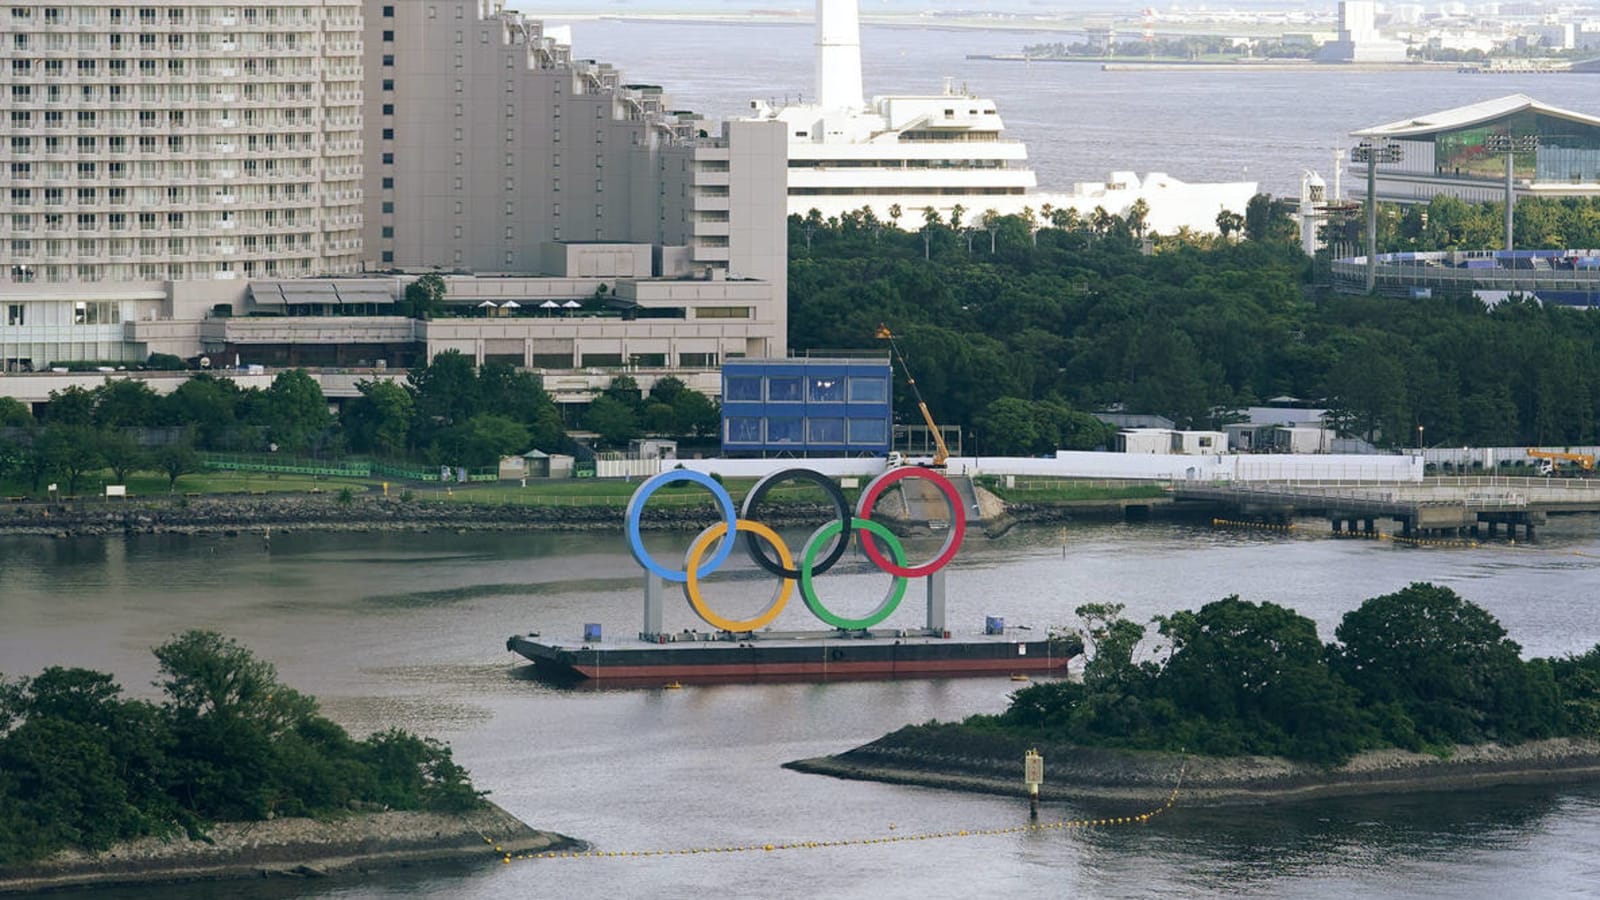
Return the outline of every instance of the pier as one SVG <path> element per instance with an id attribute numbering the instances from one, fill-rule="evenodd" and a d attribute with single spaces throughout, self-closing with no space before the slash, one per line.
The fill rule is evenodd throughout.
<path id="1" fill-rule="evenodd" d="M 1403 536 L 1477 536 L 1517 538 L 1532 540 L 1551 515 L 1600 512 L 1600 479 L 1484 476 L 1431 478 L 1421 483 L 1278 482 L 1174 484 L 1176 501 L 1209 502 L 1243 518 L 1280 523 L 1303 517 L 1326 518 L 1333 532 L 1375 532 L 1379 518 L 1394 521 Z"/>

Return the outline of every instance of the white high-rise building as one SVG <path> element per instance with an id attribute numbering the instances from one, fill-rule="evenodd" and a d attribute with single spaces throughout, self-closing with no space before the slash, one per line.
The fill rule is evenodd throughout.
<path id="1" fill-rule="evenodd" d="M 359 269 L 362 178 L 361 0 L 253 0 L 248 5 L 190 0 L 7 2 L 0 2 L 0 62 L 7 105 L 0 134 L 0 369 L 16 371 L 66 359 L 137 360 L 163 344 L 131 338 L 130 323 L 202 316 L 216 304 L 236 304 L 253 276 L 293 277 L 351 272 Z"/>

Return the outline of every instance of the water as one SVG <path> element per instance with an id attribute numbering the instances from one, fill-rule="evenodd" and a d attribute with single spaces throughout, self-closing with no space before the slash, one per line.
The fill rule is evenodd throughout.
<path id="1" fill-rule="evenodd" d="M 1001 710 L 1015 685 L 1005 678 L 709 687 L 606 692 L 558 690 L 527 679 L 519 659 L 502 650 L 506 634 L 533 629 L 570 636 L 590 620 L 619 635 L 637 629 L 640 582 L 618 536 L 527 534 L 274 534 L 270 549 L 254 536 L 139 536 L 84 539 L 0 538 L 0 670 L 15 676 L 55 663 L 112 671 L 129 690 L 150 697 L 155 673 L 147 648 L 190 626 L 222 629 L 276 664 L 284 682 L 321 698 L 327 713 L 359 734 L 394 724 L 444 738 L 493 799 L 527 821 L 589 840 L 606 850 L 646 850 L 1002 828 L 1025 822 L 1026 809 L 1014 799 L 829 779 L 782 770 L 783 761 L 845 750 L 906 724 Z M 242 896 L 661 897 L 869 897 L 1034 896 L 1131 897 L 1554 896 L 1581 894 L 1596 882 L 1600 843 L 1600 787 L 1576 786 L 1320 802 L 1260 809 L 1179 809 L 1149 827 L 997 836 L 781 852 L 615 860 L 538 861 L 382 874 L 371 880 L 228 886 Z M 1577 653 L 1600 640 L 1588 603 L 1600 590 L 1600 519 L 1557 519 L 1537 546 L 1437 549 L 1329 539 L 1317 522 L 1289 535 L 1183 525 L 1087 525 L 1015 531 L 998 540 L 972 539 L 949 571 L 952 625 L 976 631 L 986 614 L 1038 626 L 1071 621 L 1071 608 L 1097 599 L 1123 602 L 1140 618 L 1235 594 L 1290 605 L 1315 618 L 1324 636 L 1362 599 L 1423 579 L 1448 585 L 1492 611 L 1530 654 Z M 763 602 L 769 581 L 730 574 L 714 578 L 708 593 L 726 614 Z M 861 572 L 822 579 L 839 609 L 875 601 L 885 579 Z M 214 886 L 102 893 L 95 896 L 188 899 L 215 895 Z M 682 551 L 684 535 L 651 536 L 660 558 Z M 1069 804 L 1045 804 L 1044 818 L 1073 818 L 1084 811 Z M 682 604 L 671 603 L 668 628 L 691 624 Z M 890 623 L 916 624 L 910 608 Z M 788 612 L 779 627 L 804 625 Z"/>
<path id="2" fill-rule="evenodd" d="M 1264 192 L 1298 198 L 1301 171 L 1316 168 L 1332 183 L 1332 150 L 1353 145 L 1350 131 L 1521 92 L 1561 108 L 1594 114 L 1596 77 L 1579 75 L 1469 75 L 1452 72 L 1361 72 L 1340 68 L 1236 70 L 1174 68 L 1152 71 L 1103 71 L 1096 64 L 969 61 L 967 55 L 1017 53 L 1028 44 L 1072 41 L 1061 33 L 862 27 L 863 78 L 867 95 L 938 93 L 947 77 L 997 102 L 1009 137 L 1026 141 L 1042 190 L 1066 190 L 1073 182 L 1103 181 L 1111 171 L 1162 172 L 1190 182 L 1256 180 Z M 573 27 L 575 56 L 616 64 L 629 82 L 661 85 L 676 108 L 691 109 L 719 118 L 745 114 L 751 99 L 778 100 L 814 95 L 812 25 L 681 23 L 604 20 L 552 20 Z M 1364 189 L 1345 178 L 1345 196 Z"/>

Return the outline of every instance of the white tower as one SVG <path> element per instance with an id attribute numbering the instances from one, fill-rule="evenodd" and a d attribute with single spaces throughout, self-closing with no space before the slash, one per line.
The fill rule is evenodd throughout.
<path id="1" fill-rule="evenodd" d="M 1302 173 L 1299 212 L 1302 249 L 1309 256 L 1314 256 L 1321 245 L 1318 232 L 1325 218 L 1324 209 L 1328 201 L 1325 180 L 1313 170 L 1306 170 Z"/>
<path id="2" fill-rule="evenodd" d="M 816 77 L 818 105 L 824 110 L 859 109 L 864 106 L 862 84 L 858 0 L 817 0 L 817 64 Z"/>

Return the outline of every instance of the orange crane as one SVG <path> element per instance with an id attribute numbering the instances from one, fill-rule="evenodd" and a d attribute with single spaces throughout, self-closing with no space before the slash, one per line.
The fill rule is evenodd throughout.
<path id="1" fill-rule="evenodd" d="M 875 335 L 877 339 L 889 341 L 894 356 L 899 363 L 916 400 L 920 412 L 935 444 L 936 451 L 929 464 L 931 468 L 944 468 L 950 454 L 941 432 L 934 420 L 907 365 L 890 329 L 885 325 L 880 323 Z"/>
<path id="2" fill-rule="evenodd" d="M 1529 448 L 1526 452 L 1529 457 L 1540 459 L 1544 461 L 1541 470 L 1543 474 L 1553 474 L 1561 462 L 1575 463 L 1584 473 L 1589 473 L 1594 470 L 1596 459 L 1594 455 L 1587 454 L 1541 450 L 1534 448 Z"/>

